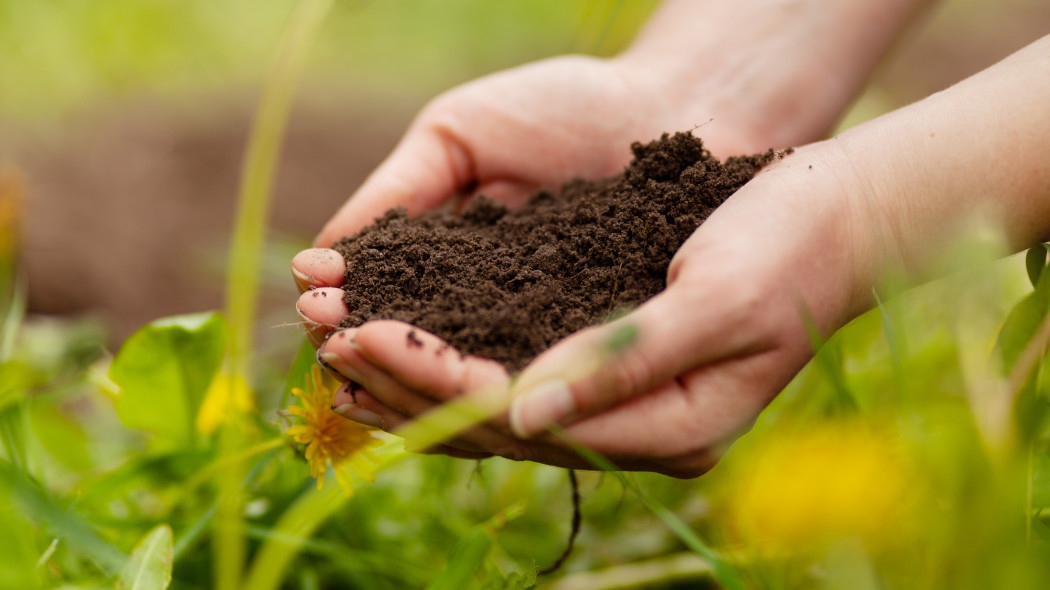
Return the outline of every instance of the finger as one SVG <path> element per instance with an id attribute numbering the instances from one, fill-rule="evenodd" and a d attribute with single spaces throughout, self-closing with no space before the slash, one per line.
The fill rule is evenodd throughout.
<path id="1" fill-rule="evenodd" d="M 323 248 L 310 248 L 297 253 L 291 262 L 291 271 L 296 284 L 301 293 L 313 288 L 330 287 L 340 287 L 345 281 L 345 262 L 342 256 L 334 250 Z"/>
<path id="2" fill-rule="evenodd" d="M 412 420 L 390 409 L 356 383 L 351 382 L 338 389 L 333 399 L 333 411 L 340 416 L 363 425 L 389 432 L 399 428 Z M 445 454 L 459 458 L 476 459 L 490 457 L 490 453 L 483 452 L 474 445 L 456 439 L 446 444 L 440 444 L 424 449 L 413 449 L 412 452 L 435 453 Z"/>
<path id="3" fill-rule="evenodd" d="M 624 318 L 606 325 L 590 328 L 574 334 L 542 355 L 525 371 L 515 385 L 514 400 L 509 412 L 511 428 L 518 436 L 527 437 L 537 434 L 553 423 L 566 423 L 595 413 L 654 388 L 691 368 L 741 354 L 755 352 L 768 344 L 748 341 L 747 315 L 739 310 L 739 306 L 726 306 L 718 299 L 726 296 L 705 289 L 675 285 L 652 299 Z M 714 284 L 741 284 L 737 282 L 720 282 Z"/>
<path id="4" fill-rule="evenodd" d="M 391 208 L 403 205 L 411 215 L 435 207 L 470 184 L 474 175 L 470 152 L 454 132 L 433 117 L 422 117 L 412 126 L 395 149 L 323 228 L 315 240 L 314 246 L 325 248 L 345 236 L 354 234 Z"/>
<path id="5" fill-rule="evenodd" d="M 391 320 L 376 320 L 362 325 L 357 329 L 354 340 L 363 355 L 372 363 L 386 371 L 405 386 L 436 400 L 446 401 L 470 392 L 503 389 L 509 382 L 509 375 L 504 366 L 493 360 L 461 354 L 435 335 L 405 323 Z"/>
<path id="6" fill-rule="evenodd" d="M 697 369 L 597 415 L 580 420 L 567 428 L 567 432 L 581 444 L 599 451 L 618 462 L 629 462 L 631 458 L 646 458 L 652 461 L 651 470 L 677 477 L 697 477 L 714 465 L 730 443 L 749 428 L 758 414 L 789 381 L 804 361 L 790 358 L 789 353 L 776 350 L 740 358 L 734 358 Z"/>
<path id="7" fill-rule="evenodd" d="M 396 418 L 394 411 L 379 402 L 358 383 L 351 381 L 342 385 L 335 393 L 332 404 L 332 411 L 345 418 L 363 425 L 381 430 L 388 431 L 390 423 Z"/>
<path id="8" fill-rule="evenodd" d="M 296 311 L 310 338 L 315 346 L 319 345 L 329 333 L 335 330 L 350 313 L 343 300 L 343 290 L 330 287 L 323 287 L 303 292 L 296 303 Z"/>
<path id="9" fill-rule="evenodd" d="M 431 411 L 437 406 L 437 402 L 405 386 L 378 365 L 371 362 L 363 353 L 357 341 L 360 327 L 336 332 L 318 351 L 318 357 L 325 365 L 344 375 L 353 382 L 359 383 L 383 404 L 402 415 L 415 416 Z"/>
<path id="10" fill-rule="evenodd" d="M 361 384 L 369 394 L 360 399 L 373 399 L 392 412 L 392 416 L 368 405 L 362 406 L 378 415 L 384 422 L 383 429 L 393 432 L 397 427 L 436 409 L 441 403 L 418 393 L 366 358 L 356 342 L 361 336 L 363 327 L 338 332 L 325 343 L 319 352 L 319 356 L 327 366 L 334 368 L 354 382 Z M 488 452 L 505 456 L 524 457 L 518 440 L 486 424 L 478 424 L 464 431 L 446 443 L 465 450 Z M 399 326 L 401 322 L 387 322 Z M 450 349 L 450 354 L 459 355 Z M 339 400 L 346 400 L 344 395 Z"/>

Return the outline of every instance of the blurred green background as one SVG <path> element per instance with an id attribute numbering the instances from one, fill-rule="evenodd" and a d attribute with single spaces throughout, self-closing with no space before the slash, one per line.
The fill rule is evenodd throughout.
<path id="1" fill-rule="evenodd" d="M 210 550 L 218 501 L 212 479 L 230 463 L 211 438 L 154 420 L 192 421 L 204 392 L 201 387 L 225 336 L 211 315 L 146 327 L 120 354 L 147 356 L 169 375 L 199 373 L 194 379 L 161 378 L 116 392 L 108 371 L 126 337 L 156 317 L 218 309 L 241 160 L 264 77 L 295 2 L 288 0 L 0 0 L 0 163 L 22 171 L 0 182 L 0 232 L 22 231 L 19 252 L 4 251 L 0 384 L 0 588 L 112 588 L 137 544 L 161 523 L 173 529 L 174 588 L 210 588 L 217 559 Z M 659 504 L 715 549 L 748 588 L 1037 588 L 1050 583 L 1045 565 L 1050 486 L 1043 363 L 1005 417 L 987 408 L 1005 379 L 992 360 L 1024 345 L 1050 306 L 1050 280 L 1045 272 L 1034 296 L 1020 258 L 986 263 L 1003 252 L 992 243 L 962 244 L 950 257 L 972 271 L 897 296 L 835 336 L 713 473 L 693 482 L 642 474 L 625 482 L 610 475 L 582 475 L 584 525 L 577 551 L 549 588 L 712 588 L 713 562 L 659 517 Z M 268 588 L 419 588 L 445 580 L 487 588 L 528 587 L 535 566 L 549 564 L 563 548 L 571 512 L 565 472 L 535 465 L 413 457 L 381 471 L 376 484 L 360 484 L 352 500 L 313 494 L 307 464 L 281 434 L 289 421 L 281 412 L 310 357 L 293 359 L 300 341 L 287 262 L 391 148 L 417 108 L 443 89 L 498 69 L 570 51 L 610 55 L 625 45 L 656 1 L 577 0 L 500 3 L 471 0 L 337 1 L 314 45 L 289 123 L 266 250 L 258 348 L 257 452 L 244 460 L 245 535 L 250 560 L 287 540 L 284 517 L 308 499 L 333 511 Z M 1050 30 L 1050 6 L 1043 0 L 951 0 L 902 41 L 842 123 L 846 127 L 934 92 L 997 61 Z M 128 410 L 123 400 L 180 399 L 145 413 Z M 1006 339 L 996 340 L 1012 309 L 1026 296 L 1022 314 L 1014 311 Z M 757 523 L 777 523 L 772 536 L 750 536 Z M 467 541 L 481 539 L 484 552 L 474 560 Z M 474 568 L 465 579 L 448 573 L 456 565 Z M 12 288 L 17 263 L 27 290 Z M 1016 439 L 1001 433 L 1006 423 L 1017 426 Z M 844 525 L 820 523 L 830 513 Z"/>
<path id="2" fill-rule="evenodd" d="M 224 249 L 241 157 L 260 85 L 293 2 L 133 0 L 88 2 L 0 0 L 0 160 L 20 167 L 28 177 L 23 247 L 32 290 L 32 309 L 47 313 L 94 312 L 117 341 L 156 316 L 217 307 Z M 496 3 L 471 0 L 382 2 L 337 1 L 313 49 L 295 106 L 278 177 L 273 226 L 275 270 L 314 233 L 390 149 L 417 109 L 442 90 L 495 70 L 566 52 L 612 54 L 624 47 L 656 1 L 585 0 Z M 925 96 L 991 64 L 1041 35 L 1050 19 L 1045 1 L 947 1 L 898 46 L 844 122 L 847 126 Z M 291 289 L 283 277 L 272 282 L 271 310 L 279 310 Z"/>

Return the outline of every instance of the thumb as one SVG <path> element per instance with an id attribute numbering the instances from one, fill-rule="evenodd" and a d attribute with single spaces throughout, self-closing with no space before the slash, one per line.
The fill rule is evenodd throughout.
<path id="1" fill-rule="evenodd" d="M 473 182 L 473 166 L 471 152 L 456 134 L 436 123 L 417 122 L 409 130 L 395 149 L 327 223 L 314 241 L 314 247 L 327 248 L 342 237 L 355 233 L 392 208 L 403 206 L 413 215 L 437 206 L 468 186 Z"/>
<path id="2" fill-rule="evenodd" d="M 734 325 L 740 326 L 740 318 L 734 313 L 710 305 L 711 294 L 696 294 L 684 289 L 668 289 L 617 321 L 583 330 L 567 338 L 536 359 L 513 384 L 509 423 L 515 435 L 525 438 L 538 434 L 552 424 L 566 424 L 599 412 L 664 384 L 695 368 L 739 353 L 748 348 Z"/>

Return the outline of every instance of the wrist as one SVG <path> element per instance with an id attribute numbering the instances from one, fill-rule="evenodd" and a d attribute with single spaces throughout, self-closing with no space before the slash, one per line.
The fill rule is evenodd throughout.
<path id="1" fill-rule="evenodd" d="M 742 2 L 669 0 L 660 7 L 632 45 L 615 59 L 627 67 L 646 72 L 660 86 L 670 102 L 702 124 L 709 120 L 728 123 L 750 139 L 753 150 L 804 144 L 824 137 L 860 89 L 874 67 L 908 23 L 929 0 L 888 0 L 884 2 L 842 2 L 838 0 L 746 0 Z"/>

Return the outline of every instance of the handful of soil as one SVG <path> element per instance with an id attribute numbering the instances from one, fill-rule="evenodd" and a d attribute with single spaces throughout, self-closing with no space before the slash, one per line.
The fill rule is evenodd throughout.
<path id="1" fill-rule="evenodd" d="M 399 319 L 435 334 L 463 353 L 495 359 L 515 372 L 557 341 L 582 328 L 605 321 L 612 313 L 637 306 L 665 288 L 669 262 L 680 246 L 710 213 L 777 156 L 771 149 L 764 154 L 729 158 L 721 164 L 690 133 L 677 133 L 646 144 L 632 144 L 634 159 L 620 175 L 595 182 L 573 181 L 564 185 L 559 196 L 545 190 L 536 193 L 523 208 L 513 210 L 480 196 L 463 213 L 431 212 L 409 219 L 403 209 L 392 210 L 354 236 L 343 238 L 333 247 L 345 257 L 347 268 L 344 300 L 351 313 L 341 326 L 352 327 L 374 319 Z"/>

